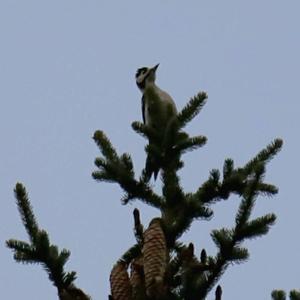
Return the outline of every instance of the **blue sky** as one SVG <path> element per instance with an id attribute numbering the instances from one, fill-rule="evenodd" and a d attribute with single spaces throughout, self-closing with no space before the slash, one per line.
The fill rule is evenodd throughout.
<path id="1" fill-rule="evenodd" d="M 288 290 L 299 287 L 300 269 L 300 243 L 297 235 L 299 226 L 299 161 L 300 145 L 298 132 L 300 108 L 299 100 L 300 40 L 299 1 L 180 1 L 84 1 L 72 0 L 32 1 L 2 0 L 0 4 L 0 104 L 0 134 L 1 138 L 0 163 L 0 219 L 0 286 L 2 299 L 56 299 L 56 292 L 40 266 L 25 266 L 14 263 L 11 252 L 3 245 L 7 238 L 27 239 L 18 214 L 13 195 L 14 184 L 19 180 L 25 184 L 41 227 L 47 229 L 54 243 L 71 250 L 72 254 L 67 268 L 78 272 L 77 284 L 95 299 L 106 299 L 109 289 L 108 278 L 112 264 L 134 243 L 132 211 L 135 207 L 140 208 L 143 222 L 147 224 L 159 212 L 137 202 L 126 207 L 119 204 L 122 192 L 118 186 L 94 182 L 91 177 L 94 158 L 99 154 L 91 136 L 96 129 L 104 130 L 119 151 L 132 153 L 137 173 L 143 168 L 145 157 L 143 150 L 145 142 L 130 129 L 131 121 L 141 120 L 140 93 L 135 84 L 134 76 L 136 68 L 160 63 L 156 83 L 172 95 L 179 109 L 199 90 L 205 90 L 210 98 L 201 114 L 186 128 L 190 133 L 206 135 L 209 141 L 203 149 L 185 155 L 185 169 L 181 171 L 182 181 L 186 191 L 193 191 L 207 178 L 209 170 L 222 167 L 225 157 L 232 157 L 237 165 L 242 165 L 276 137 L 284 139 L 284 150 L 269 164 L 266 180 L 279 186 L 279 194 L 272 198 L 259 198 L 253 216 L 275 211 L 279 219 L 267 236 L 247 243 L 251 254 L 248 263 L 230 267 L 220 281 L 224 291 L 224 299 L 270 299 L 271 289 L 280 288 Z M 194 241 L 197 254 L 204 246 L 211 255 L 216 251 L 209 235 L 212 229 L 233 225 L 239 199 L 234 197 L 227 201 L 216 205 L 214 218 L 209 222 L 196 222 L 181 241 Z"/>

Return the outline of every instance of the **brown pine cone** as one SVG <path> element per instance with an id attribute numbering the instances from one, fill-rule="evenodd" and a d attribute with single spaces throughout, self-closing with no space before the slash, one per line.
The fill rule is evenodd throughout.
<path id="1" fill-rule="evenodd" d="M 167 250 L 165 238 L 164 233 L 161 227 L 161 219 L 155 217 L 150 223 L 148 228 L 144 234 L 143 256 L 145 279 L 146 291 L 148 298 L 161 298 L 161 296 L 164 292 L 163 284 L 167 261 Z"/>
<path id="2" fill-rule="evenodd" d="M 131 300 L 131 288 L 127 271 L 126 264 L 125 262 L 120 261 L 115 264 L 115 265 L 112 270 L 110 276 L 110 281 L 112 298 L 115 300 Z"/>

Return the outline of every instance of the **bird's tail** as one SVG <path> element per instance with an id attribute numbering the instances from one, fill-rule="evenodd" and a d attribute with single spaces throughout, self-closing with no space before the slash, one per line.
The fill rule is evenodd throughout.
<path id="1" fill-rule="evenodd" d="M 144 177 L 147 182 L 151 180 L 152 174 L 154 175 L 154 180 L 156 180 L 159 172 L 160 168 L 157 162 L 153 156 L 148 155 L 146 161 L 146 163 L 144 173 Z"/>

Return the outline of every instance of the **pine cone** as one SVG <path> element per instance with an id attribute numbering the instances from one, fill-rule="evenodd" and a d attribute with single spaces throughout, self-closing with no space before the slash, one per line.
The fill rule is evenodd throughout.
<path id="1" fill-rule="evenodd" d="M 142 257 L 138 257 L 132 261 L 131 266 L 130 282 L 132 287 L 132 298 L 136 300 L 141 299 L 145 299 L 145 283 L 143 265 L 143 259 Z"/>
<path id="2" fill-rule="evenodd" d="M 167 251 L 165 237 L 163 231 L 161 227 L 161 220 L 158 218 L 156 218 L 151 221 L 147 230 L 145 231 L 144 236 L 143 254 L 144 264 L 145 281 L 147 297 L 151 298 L 160 298 L 163 293 L 164 288 L 163 287 L 164 276 L 166 268 L 167 258 Z"/>
<path id="3" fill-rule="evenodd" d="M 131 300 L 131 288 L 125 262 L 120 261 L 115 264 L 115 265 L 112 270 L 110 276 L 110 281 L 112 298 L 115 300 Z"/>

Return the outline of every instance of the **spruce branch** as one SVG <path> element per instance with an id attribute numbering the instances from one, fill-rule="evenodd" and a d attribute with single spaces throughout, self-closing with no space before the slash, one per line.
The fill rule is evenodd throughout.
<path id="1" fill-rule="evenodd" d="M 213 213 L 211 210 L 200 202 L 195 200 L 190 194 L 183 194 L 180 188 L 177 195 L 174 190 L 174 194 L 162 209 L 162 214 L 165 227 L 167 242 L 169 247 L 173 247 L 175 242 L 182 234 L 188 230 L 191 224 L 194 219 L 199 219 L 208 220 L 212 217 Z"/>
<path id="2" fill-rule="evenodd" d="M 248 259 L 249 255 L 248 250 L 237 246 L 238 242 L 235 241 L 231 230 L 231 232 L 223 228 L 221 231 L 214 231 L 212 234 L 213 239 L 220 250 L 219 251 L 215 258 L 209 258 L 208 261 L 209 268 L 208 275 L 204 279 L 200 281 L 198 286 L 196 288 L 199 299 L 204 299 L 228 267 L 230 263 L 240 263 Z M 226 235 L 222 236 L 222 231 Z"/>
<path id="3" fill-rule="evenodd" d="M 37 263 L 36 258 L 35 248 L 31 245 L 25 242 L 13 239 L 9 239 L 11 240 L 6 241 L 6 246 L 14 251 L 14 258 L 17 262 L 26 263 Z"/>
<path id="4" fill-rule="evenodd" d="M 263 163 L 265 164 L 269 162 L 281 149 L 283 144 L 283 140 L 281 139 L 276 139 L 261 151 L 252 159 L 244 166 L 243 170 L 246 174 L 250 174 L 258 163 Z"/>
<path id="5" fill-rule="evenodd" d="M 130 177 L 130 178 L 134 178 L 134 170 L 133 163 L 131 157 L 128 153 L 125 153 L 121 155 L 120 158 L 121 163 L 122 163 L 128 172 Z"/>
<path id="6" fill-rule="evenodd" d="M 266 196 L 270 196 L 274 195 L 278 193 L 278 188 L 275 186 L 274 185 L 261 182 L 258 185 L 257 189 L 260 193 L 261 194 Z"/>
<path id="7" fill-rule="evenodd" d="M 290 291 L 290 295 L 289 293 L 290 300 L 300 300 L 300 291 L 294 290 Z"/>
<path id="8" fill-rule="evenodd" d="M 97 157 L 95 160 L 95 164 L 99 170 L 93 172 L 92 175 L 95 180 L 100 181 L 104 181 L 114 183 L 118 183 L 125 192 L 126 194 L 122 199 L 122 203 L 125 204 L 134 199 L 139 199 L 144 202 L 157 208 L 161 208 L 163 205 L 163 199 L 154 193 L 147 182 L 141 178 L 138 182 L 134 177 L 134 168 L 132 160 L 129 154 L 125 153 L 119 156 L 109 140 L 102 131 L 96 131 L 94 135 L 94 139 L 104 157 Z"/>
<path id="9" fill-rule="evenodd" d="M 234 170 L 234 161 L 232 159 L 228 158 L 229 159 L 225 159 L 223 169 L 223 179 L 225 179 L 231 176 Z"/>
<path id="10" fill-rule="evenodd" d="M 286 300 L 286 293 L 282 290 L 274 290 L 271 295 L 273 300 Z"/>
<path id="11" fill-rule="evenodd" d="M 231 252 L 229 256 L 227 258 L 228 261 L 231 262 L 237 263 L 237 264 L 245 262 L 249 257 L 249 254 L 248 249 L 236 246 L 234 247 L 233 247 Z"/>
<path id="12" fill-rule="evenodd" d="M 31 242 L 35 242 L 37 237 L 37 234 L 39 230 L 31 205 L 29 201 L 27 193 L 25 188 L 21 183 L 17 183 L 14 191 L 17 203 L 17 206 L 23 223 Z"/>
<path id="13" fill-rule="evenodd" d="M 236 230 L 238 231 L 241 227 L 245 225 L 249 219 L 251 213 L 253 209 L 255 202 L 256 195 L 258 184 L 259 184 L 264 173 L 264 166 L 260 164 L 259 169 L 257 166 L 257 172 L 254 179 L 248 183 L 248 185 L 244 192 L 244 196 L 241 202 L 237 212 L 235 222 L 236 220 Z"/>
<path id="14" fill-rule="evenodd" d="M 219 230 L 214 230 L 211 232 L 211 236 L 213 240 L 217 247 L 220 251 L 220 254 L 222 254 L 222 257 L 226 257 L 230 250 L 231 251 L 234 246 L 234 231 L 230 229 L 223 228 Z"/>
<path id="15" fill-rule="evenodd" d="M 276 218 L 275 214 L 268 214 L 262 217 L 257 218 L 253 220 L 249 221 L 250 216 L 254 206 L 257 195 L 257 191 L 259 190 L 261 181 L 265 171 L 264 166 L 259 163 L 256 167 L 256 171 L 255 178 L 249 182 L 248 186 L 244 192 L 244 197 L 241 202 L 236 215 L 236 224 L 235 231 L 236 239 L 239 241 L 246 239 L 254 238 L 266 234 L 269 230 L 271 225 L 275 223 Z"/>
<path id="16" fill-rule="evenodd" d="M 167 266 L 166 273 L 166 281 L 173 290 L 179 287 L 182 283 L 182 279 L 180 275 L 180 270 L 182 263 L 182 259 L 180 255 L 181 251 L 182 253 L 183 246 L 178 243 L 174 246 L 174 250 L 176 250 L 171 253 L 171 258 Z"/>
<path id="17" fill-rule="evenodd" d="M 133 259 L 141 255 L 141 246 L 140 244 L 136 244 L 130 248 L 124 253 L 119 261 L 123 261 L 124 262 L 128 265 Z"/>
<path id="18" fill-rule="evenodd" d="M 183 201 L 184 197 L 184 194 L 182 189 L 180 185 L 180 181 L 179 178 L 174 170 L 170 169 L 164 169 L 162 175 L 163 187 L 162 189 L 163 195 L 166 201 L 166 207 L 171 206 L 173 206 Z"/>
<path id="19" fill-rule="evenodd" d="M 165 206 L 164 205 L 164 199 L 156 194 L 145 181 L 141 180 L 138 181 L 134 180 L 130 180 L 132 181 L 125 182 L 121 182 L 119 183 L 121 187 L 125 190 L 126 194 L 122 199 L 122 203 L 125 204 L 129 203 L 130 201 L 134 199 L 138 199 L 145 203 L 150 205 L 156 208 L 160 209 Z"/>
<path id="20" fill-rule="evenodd" d="M 190 197 L 187 193 L 186 198 L 186 212 L 189 217 L 190 215 L 190 219 L 195 219 L 210 220 L 213 215 L 213 211 L 208 207 L 204 204 L 199 201 L 198 201 L 192 197 Z"/>
<path id="21" fill-rule="evenodd" d="M 240 234 L 243 238 L 244 239 L 250 239 L 258 237 L 267 234 L 270 229 L 271 226 L 275 224 L 276 219 L 276 215 L 274 214 L 267 214 L 267 215 L 257 218 L 248 222 L 243 226 L 239 229 L 240 233 Z"/>
<path id="22" fill-rule="evenodd" d="M 212 230 L 211 237 L 219 250 L 214 260 L 213 268 L 206 280 L 201 282 L 199 289 L 201 297 L 205 298 L 207 294 L 212 288 L 217 281 L 224 272 L 230 263 L 241 263 L 248 259 L 249 255 L 248 250 L 240 246 L 241 242 L 247 239 L 260 236 L 267 233 L 271 225 L 274 224 L 276 218 L 275 214 L 271 214 L 249 221 L 250 216 L 253 209 L 258 192 L 257 191 L 265 171 L 263 164 L 257 163 L 255 167 L 255 173 L 253 178 L 248 182 L 246 187 L 243 192 L 244 196 L 238 209 L 235 220 L 235 227 L 232 229 L 223 228 L 219 230 Z M 214 172 L 211 178 L 213 178 L 217 181 L 219 177 L 217 172 Z"/>
<path id="23" fill-rule="evenodd" d="M 179 153 L 182 154 L 189 151 L 192 151 L 203 146 L 206 143 L 207 139 L 205 136 L 195 136 L 197 137 L 187 138 L 178 142 L 177 143 L 174 147 L 174 151 Z"/>
<path id="24" fill-rule="evenodd" d="M 70 256 L 70 251 L 64 249 L 60 252 L 57 246 L 50 243 L 48 233 L 44 230 L 39 228 L 25 188 L 21 183 L 17 183 L 15 190 L 16 201 L 21 218 L 29 237 L 30 243 L 12 239 L 6 241 L 6 246 L 14 251 L 14 259 L 18 262 L 35 264 L 41 264 L 46 271 L 50 280 L 58 290 L 61 299 L 69 299 L 63 296 L 67 294 L 62 292 L 71 289 L 77 289 L 73 283 L 76 278 L 76 272 L 65 272 L 64 267 Z M 77 298 L 80 299 L 90 299 L 86 296 L 88 298 Z"/>
<path id="25" fill-rule="evenodd" d="M 221 189 L 221 184 L 219 180 L 220 175 L 218 170 L 213 169 L 210 173 L 208 180 L 204 182 L 198 190 L 192 196 L 195 201 L 198 201 L 204 204 L 207 203 L 211 203 L 209 202 L 216 201 L 221 195 L 220 191 Z"/>
<path id="26" fill-rule="evenodd" d="M 282 290 L 274 290 L 271 295 L 273 300 L 286 300 L 286 292 Z M 289 299 L 292 300 L 300 300 L 300 291 L 295 290 L 291 290 L 289 294 Z"/>
<path id="27" fill-rule="evenodd" d="M 93 138 L 100 150 L 105 158 L 112 161 L 117 160 L 117 156 L 118 158 L 116 151 L 113 147 L 109 140 L 103 132 L 99 130 L 97 130 L 94 134 Z"/>
<path id="28" fill-rule="evenodd" d="M 198 295 L 199 299 L 205 299 L 205 298 L 209 292 L 213 287 L 224 272 L 227 266 L 228 266 L 228 262 L 222 257 L 219 255 L 217 255 L 216 258 L 211 260 L 211 264 L 213 267 L 212 271 L 209 274 L 205 280 L 202 280 L 197 288 L 198 292 Z"/>
<path id="29" fill-rule="evenodd" d="M 191 98 L 191 99 L 185 107 L 178 113 L 177 117 L 179 125 L 179 128 L 182 128 L 186 126 L 200 111 L 205 104 L 207 98 L 207 94 L 204 92 L 200 92 L 195 96 Z"/>
<path id="30" fill-rule="evenodd" d="M 132 123 L 131 126 L 133 130 L 144 138 L 145 138 L 151 141 L 155 141 L 158 142 L 159 140 L 160 135 L 151 128 L 148 126 L 140 122 L 136 121 Z"/>
<path id="31" fill-rule="evenodd" d="M 282 144 L 281 140 L 277 139 L 262 151 L 253 159 L 244 166 L 236 169 L 234 167 L 234 163 L 232 159 L 226 159 L 223 168 L 223 181 L 220 181 L 220 172 L 214 169 L 210 172 L 210 176 L 193 195 L 194 198 L 203 203 L 211 204 L 217 201 L 229 199 L 230 194 L 234 193 L 242 196 L 251 184 L 256 173 L 259 172 L 265 173 L 265 164 L 279 151 Z M 267 196 L 275 195 L 279 190 L 273 185 L 265 183 L 260 180 L 257 184 L 256 191 Z"/>

